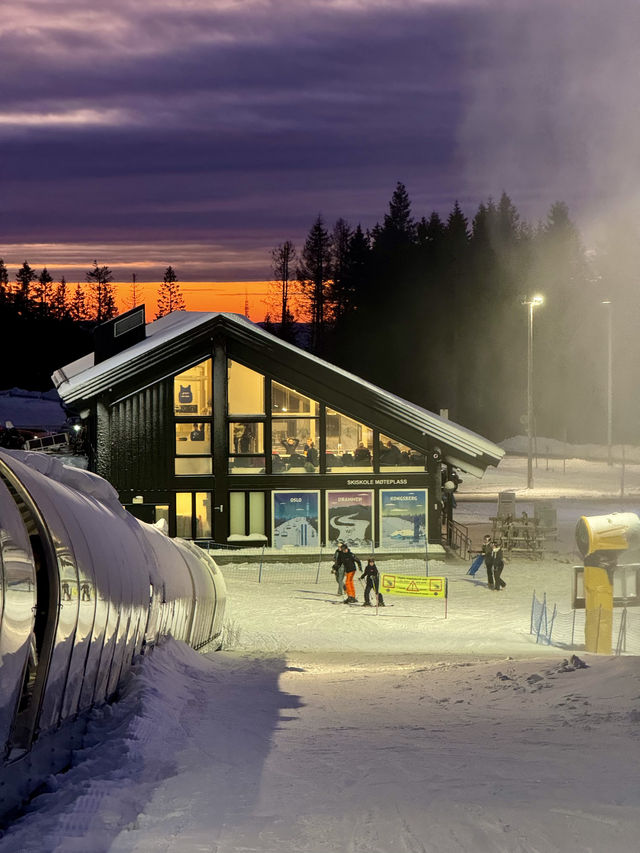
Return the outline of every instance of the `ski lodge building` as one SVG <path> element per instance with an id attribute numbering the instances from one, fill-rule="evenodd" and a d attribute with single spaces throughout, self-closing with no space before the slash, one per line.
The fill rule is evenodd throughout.
<path id="1" fill-rule="evenodd" d="M 96 328 L 94 352 L 56 371 L 52 378 L 64 403 L 78 412 L 87 430 L 90 468 L 114 484 L 126 509 L 147 522 L 167 519 L 170 535 L 234 545 L 264 543 L 274 548 L 318 547 L 344 540 L 356 547 L 435 549 L 442 543 L 442 472 L 456 469 L 478 477 L 504 456 L 500 447 L 474 433 L 375 386 L 276 337 L 239 314 L 175 312 L 146 325 L 143 305 Z"/>

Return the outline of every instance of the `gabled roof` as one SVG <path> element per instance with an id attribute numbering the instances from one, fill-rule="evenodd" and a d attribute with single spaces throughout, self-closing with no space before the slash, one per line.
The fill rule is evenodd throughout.
<path id="1" fill-rule="evenodd" d="M 174 312 L 146 326 L 146 338 L 96 365 L 92 353 L 56 371 L 52 378 L 63 400 L 80 408 L 106 392 L 112 400 L 128 396 L 160 378 L 174 374 L 211 351 L 211 339 L 218 333 L 224 335 L 230 356 L 257 370 L 273 373 L 282 382 L 338 411 L 360 420 L 390 436 L 426 452 L 439 447 L 446 462 L 480 477 L 488 465 L 497 465 L 505 453 L 501 448 L 477 434 L 378 387 L 271 334 L 241 315 L 216 312 Z"/>

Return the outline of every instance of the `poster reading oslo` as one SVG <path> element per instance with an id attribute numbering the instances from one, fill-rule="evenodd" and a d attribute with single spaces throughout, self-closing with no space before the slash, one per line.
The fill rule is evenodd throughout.
<path id="1" fill-rule="evenodd" d="M 412 546 L 425 543 L 426 519 L 426 503 L 427 491 L 423 489 L 408 489 L 404 490 L 380 490 L 380 511 L 381 521 L 380 528 L 381 545 L 385 547 Z"/>
<path id="2" fill-rule="evenodd" d="M 353 547 L 370 546 L 372 541 L 373 523 L 373 493 L 369 491 L 327 491 L 327 522 L 328 538 L 334 545 L 338 539 Z"/>
<path id="3" fill-rule="evenodd" d="M 317 546 L 319 539 L 319 491 L 273 491 L 273 541 L 274 547 L 293 546 Z"/>

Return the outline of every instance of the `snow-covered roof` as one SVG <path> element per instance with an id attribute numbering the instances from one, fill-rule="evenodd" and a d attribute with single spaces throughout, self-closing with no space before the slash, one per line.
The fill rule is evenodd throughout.
<path id="1" fill-rule="evenodd" d="M 365 422 L 375 422 L 375 412 L 382 414 L 387 424 L 390 420 L 417 433 L 418 444 L 441 445 L 446 461 L 480 477 L 488 465 L 496 465 L 505 453 L 500 447 L 476 433 L 368 382 L 275 336 L 241 315 L 218 312 L 174 312 L 147 325 L 145 339 L 95 365 L 92 353 L 56 371 L 52 378 L 65 403 L 77 405 L 117 386 L 152 366 L 166 362 L 180 370 L 187 350 L 200 337 L 204 339 L 220 325 L 227 336 L 242 342 L 258 356 L 278 361 L 284 370 L 294 367 L 297 373 L 312 381 L 316 389 L 319 382 L 326 390 L 326 403 L 339 410 L 341 399 L 350 403 L 349 412 L 355 414 L 358 400 Z M 308 387 L 301 386 L 297 390 L 314 396 Z"/>

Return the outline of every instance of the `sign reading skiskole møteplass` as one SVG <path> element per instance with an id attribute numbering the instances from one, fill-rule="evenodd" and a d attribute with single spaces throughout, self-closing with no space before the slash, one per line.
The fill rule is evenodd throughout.
<path id="1" fill-rule="evenodd" d="M 405 478 L 369 478 L 365 479 L 351 479 L 347 480 L 347 486 L 360 486 L 383 485 L 406 485 L 409 481 Z"/>

